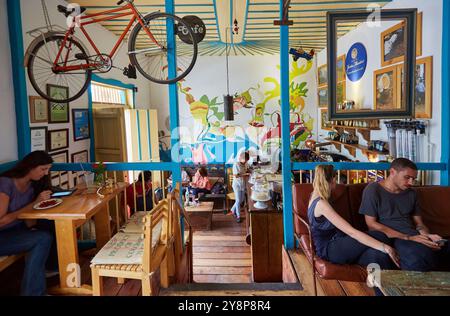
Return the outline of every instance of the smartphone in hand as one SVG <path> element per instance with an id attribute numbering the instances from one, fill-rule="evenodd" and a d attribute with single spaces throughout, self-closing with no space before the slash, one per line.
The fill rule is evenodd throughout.
<path id="1" fill-rule="evenodd" d="M 446 239 L 441 239 L 435 242 L 439 245 L 437 246 L 440 246 L 441 247 L 446 245 L 448 242 L 448 240 Z"/>

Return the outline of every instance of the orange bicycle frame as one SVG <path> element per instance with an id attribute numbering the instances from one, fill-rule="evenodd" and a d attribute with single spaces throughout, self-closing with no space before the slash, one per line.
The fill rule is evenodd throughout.
<path id="1" fill-rule="evenodd" d="M 88 33 L 85 28 L 85 26 L 95 23 L 112 20 L 127 16 L 132 16 L 126 28 L 108 56 L 112 59 L 126 35 L 133 25 L 136 20 L 140 23 L 147 34 L 154 43 L 160 46 L 155 39 L 151 32 L 146 28 L 143 20 L 132 3 L 126 5 L 118 8 L 105 11 L 80 17 L 79 27 L 93 48 L 97 55 L 101 56 L 101 53 Z M 68 55 L 73 42 L 69 42 L 68 51 L 65 57 L 63 64 L 56 62 L 60 59 L 69 37 L 75 33 L 76 23 L 76 16 L 73 19 L 73 24 L 65 34 L 65 37 L 61 45 L 54 63 L 53 69 L 56 71 L 61 72 L 92 68 L 96 68 L 96 64 L 90 63 L 77 65 L 67 66 Z M 104 16 L 111 14 L 113 16 Z M 92 19 L 93 20 L 85 21 L 88 19 Z"/>

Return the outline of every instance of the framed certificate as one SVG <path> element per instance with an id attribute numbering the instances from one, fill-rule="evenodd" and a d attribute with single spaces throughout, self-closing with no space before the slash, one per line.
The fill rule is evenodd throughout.
<path id="1" fill-rule="evenodd" d="M 72 154 L 71 157 L 71 162 L 74 163 L 87 163 L 88 161 L 88 151 L 86 150 L 82 150 L 84 151 L 77 152 Z"/>
<path id="2" fill-rule="evenodd" d="M 36 96 L 30 96 L 29 98 L 30 116 L 30 123 L 47 123 L 48 121 L 48 107 L 47 102 L 48 101 L 43 98 Z"/>
<path id="3" fill-rule="evenodd" d="M 69 139 L 69 129 L 63 129 L 59 130 L 53 130 L 48 132 L 48 137 L 49 149 L 50 153 L 52 151 L 68 148 L 69 146 L 68 137 Z"/>
<path id="4" fill-rule="evenodd" d="M 48 150 L 47 145 L 47 127 L 33 127 L 35 128 L 30 128 L 31 140 L 31 152 L 36 151 L 46 151 Z"/>

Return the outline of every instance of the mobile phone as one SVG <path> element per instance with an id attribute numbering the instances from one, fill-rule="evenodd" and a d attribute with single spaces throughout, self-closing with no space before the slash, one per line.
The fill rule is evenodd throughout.
<path id="1" fill-rule="evenodd" d="M 441 247 L 447 244 L 448 240 L 446 239 L 441 239 L 436 242 L 440 247 L 441 245 Z"/>
<path id="2" fill-rule="evenodd" d="M 60 197 L 70 196 L 75 191 L 71 190 L 66 190 L 68 191 L 61 191 L 52 193 L 51 197 L 53 198 Z"/>

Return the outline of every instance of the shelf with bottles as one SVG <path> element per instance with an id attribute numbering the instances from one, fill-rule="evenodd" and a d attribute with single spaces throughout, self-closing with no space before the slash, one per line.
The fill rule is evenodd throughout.
<path id="1" fill-rule="evenodd" d="M 360 150 L 366 155 L 370 154 L 375 155 L 389 155 L 389 152 L 386 150 L 382 151 L 371 149 L 368 148 L 370 147 L 365 146 L 355 143 L 347 143 L 327 138 L 326 141 L 330 142 L 331 143 L 335 146 L 337 150 L 341 151 L 343 145 L 347 149 L 353 157 L 356 157 L 356 150 Z"/>

